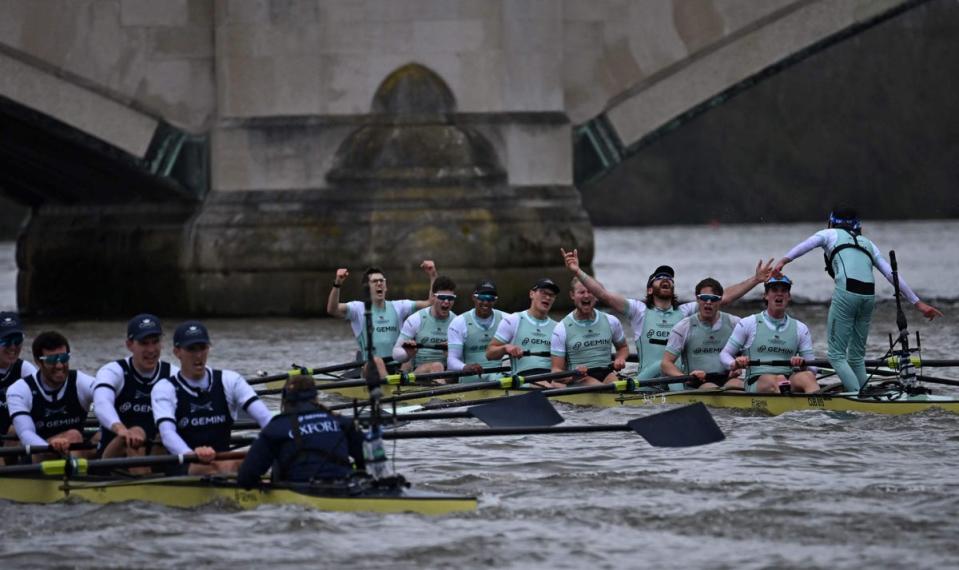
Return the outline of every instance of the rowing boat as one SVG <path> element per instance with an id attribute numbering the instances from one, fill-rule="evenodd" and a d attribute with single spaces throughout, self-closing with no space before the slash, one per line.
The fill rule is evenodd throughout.
<path id="1" fill-rule="evenodd" d="M 959 414 L 959 399 L 947 396 L 926 394 L 914 396 L 908 396 L 895 390 L 863 397 L 852 394 L 766 394 L 721 390 L 693 390 L 678 392 L 654 392 L 638 390 L 613 391 L 607 392 L 591 392 L 563 395 L 549 396 L 555 400 L 574 405 L 600 407 L 641 406 L 672 404 L 687 404 L 701 402 L 710 407 L 749 410 L 775 415 L 793 411 L 822 410 L 898 415 L 937 409 Z M 493 388 L 464 393 L 432 395 L 404 400 L 403 405 L 424 404 L 435 398 L 446 400 L 472 401 L 528 393 L 530 389 L 497 389 Z M 435 390 L 436 387 L 404 386 L 387 385 L 382 387 L 385 398 L 403 394 L 412 395 L 419 391 Z M 351 387 L 339 389 L 334 387 L 323 390 L 347 398 L 364 399 L 365 388 Z"/>
<path id="2" fill-rule="evenodd" d="M 24 503 L 53 503 L 69 498 L 77 498 L 99 504 L 141 501 L 182 508 L 190 508 L 210 504 L 223 504 L 248 509 L 270 504 L 298 505 L 328 511 L 361 511 L 385 513 L 401 513 L 408 512 L 429 515 L 441 515 L 476 510 L 477 497 L 422 491 L 396 486 L 382 488 L 370 487 L 358 491 L 340 488 L 274 487 L 246 490 L 227 480 L 192 476 L 167 477 L 163 476 L 132 479 L 115 479 L 96 477 L 82 477 L 66 480 L 42 476 L 18 476 L 5 476 L 0 479 L 0 499 Z"/>

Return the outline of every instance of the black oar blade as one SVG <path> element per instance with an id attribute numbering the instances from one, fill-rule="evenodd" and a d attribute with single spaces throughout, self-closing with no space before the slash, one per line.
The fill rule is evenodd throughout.
<path id="1" fill-rule="evenodd" d="M 536 391 L 517 396 L 513 396 L 485 404 L 473 406 L 467 409 L 471 414 L 491 427 L 525 427 L 552 426 L 563 422 L 564 418 L 560 415 L 547 398 L 541 392 Z"/>
<path id="2" fill-rule="evenodd" d="M 717 442 L 723 440 L 725 436 L 704 404 L 696 403 L 684 407 L 632 420 L 627 423 L 629 427 L 648 441 L 650 445 L 657 447 L 686 447 L 702 445 Z"/>

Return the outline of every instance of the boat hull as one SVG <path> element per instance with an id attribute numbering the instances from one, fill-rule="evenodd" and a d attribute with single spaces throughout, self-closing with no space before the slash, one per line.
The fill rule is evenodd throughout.
<path id="1" fill-rule="evenodd" d="M 23 503 L 53 503 L 70 497 L 101 504 L 134 501 L 144 501 L 172 507 L 191 508 L 209 504 L 226 504 L 246 509 L 273 504 L 298 505 L 326 511 L 361 511 L 387 513 L 416 513 L 428 515 L 442 515 L 476 510 L 477 497 L 433 493 L 407 489 L 386 491 L 374 491 L 355 496 L 325 495 L 301 492 L 293 489 L 242 489 L 233 484 L 211 482 L 205 479 L 194 477 L 155 478 L 140 480 L 107 481 L 92 479 L 63 480 L 39 477 L 11 477 L 0 478 L 0 498 Z"/>

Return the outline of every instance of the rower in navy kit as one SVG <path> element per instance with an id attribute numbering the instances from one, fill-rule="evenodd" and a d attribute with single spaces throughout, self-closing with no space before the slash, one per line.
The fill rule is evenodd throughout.
<path id="1" fill-rule="evenodd" d="M 530 306 L 527 310 L 504 316 L 486 351 L 486 357 L 490 360 L 497 361 L 509 355 L 512 369 L 511 374 L 526 376 L 551 373 L 551 359 L 549 352 L 553 330 L 558 323 L 549 317 L 549 312 L 560 290 L 559 286 L 549 278 L 541 278 L 533 285 L 529 293 Z M 560 382 L 540 381 L 532 383 L 533 388 L 552 388 L 565 387 Z"/>
<path id="2" fill-rule="evenodd" d="M 364 466 L 362 449 L 363 437 L 351 420 L 332 413 L 319 403 L 313 377 L 304 375 L 289 378 L 283 390 L 282 413 L 274 418 L 263 428 L 251 447 L 238 472 L 237 481 L 242 488 L 253 488 L 260 484 L 262 475 L 272 467 L 272 481 L 278 482 L 304 483 L 345 479 Z"/>
<path id="3" fill-rule="evenodd" d="M 174 354 L 180 362 L 180 371 L 172 377 L 159 380 L 152 390 L 152 405 L 154 418 L 164 446 L 169 453 L 177 455 L 194 453 L 201 462 L 190 465 L 188 472 L 194 474 L 235 472 L 240 462 L 234 460 L 214 461 L 216 453 L 229 450 L 232 426 L 240 409 L 244 410 L 262 427 L 269 422 L 272 415 L 244 378 L 234 371 L 213 369 L 206 366 L 211 346 L 209 334 L 205 326 L 198 321 L 187 321 L 178 326 L 174 334 Z"/>
<path id="4" fill-rule="evenodd" d="M 152 411 L 151 393 L 154 386 L 160 379 L 174 376 L 180 369 L 160 359 L 162 330 L 160 320 L 152 314 L 139 314 L 128 322 L 126 345 L 132 356 L 108 363 L 97 372 L 94 393 L 94 408 L 101 425 L 101 437 L 99 449 L 103 458 L 141 456 L 150 452 L 158 434 Z M 150 469 L 144 469 L 142 473 L 149 473 Z"/>
<path id="5" fill-rule="evenodd" d="M 31 363 L 20 358 L 24 335 L 21 321 L 17 313 L 9 312 L 0 312 L 0 435 L 12 433 L 12 424 L 6 402 L 6 391 L 16 381 L 26 376 L 31 376 L 37 372 L 37 368 Z"/>
<path id="6" fill-rule="evenodd" d="M 69 450 L 70 444 L 79 444 L 84 441 L 83 428 L 93 397 L 94 377 L 69 368 L 70 354 L 69 342 L 63 335 L 54 331 L 47 331 L 38 335 L 33 341 L 32 350 L 37 368 L 36 373 L 16 381 L 7 391 L 7 401 L 12 422 L 22 445 L 27 446 L 48 445 L 61 454 L 69 453 L 76 457 L 93 457 L 94 450 Z"/>

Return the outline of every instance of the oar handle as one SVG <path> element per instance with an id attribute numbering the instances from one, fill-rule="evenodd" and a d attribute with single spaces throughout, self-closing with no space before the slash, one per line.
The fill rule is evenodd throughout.
<path id="1" fill-rule="evenodd" d="M 36 445 L 34 446 L 0 447 L 0 457 L 5 456 L 9 456 L 30 455 L 40 453 L 57 452 L 51 445 Z M 69 446 L 69 450 L 78 450 L 93 449 L 97 445 L 85 442 L 73 443 Z"/>
<path id="2" fill-rule="evenodd" d="M 551 353 L 548 351 L 530 351 L 526 350 L 522 352 L 524 357 L 550 357 Z"/>
<path id="3" fill-rule="evenodd" d="M 462 370 L 458 371 L 445 371 L 433 373 L 416 374 L 414 373 L 400 373 L 388 375 L 386 379 L 386 383 L 393 384 L 398 383 L 403 384 L 412 383 L 416 381 L 427 381 L 436 379 L 455 378 L 480 374 L 498 373 L 510 371 L 510 367 L 500 366 L 499 367 L 485 368 L 479 373 L 471 371 Z"/>
<path id="4" fill-rule="evenodd" d="M 283 380 L 293 376 L 303 374 L 312 376 L 351 369 L 365 365 L 365 361 L 354 361 L 352 362 L 315 368 L 301 367 L 297 367 L 282 373 L 265 376 L 259 376 L 247 380 L 248 384 L 253 385 L 267 383 L 279 380 Z"/>
<path id="5" fill-rule="evenodd" d="M 429 349 L 445 351 L 448 350 L 448 345 L 444 343 L 415 343 L 415 347 L 418 349 Z"/>
<path id="6" fill-rule="evenodd" d="M 910 360 L 915 367 L 959 367 L 959 360 L 953 359 L 923 359 L 917 356 L 911 356 Z M 899 356 L 891 356 L 884 359 L 865 360 L 864 365 L 870 367 L 883 366 L 894 369 L 898 368 Z M 761 365 L 774 366 L 790 366 L 790 360 L 750 360 L 750 366 L 757 366 Z M 809 360 L 804 362 L 805 366 L 824 367 L 831 367 L 831 364 L 826 360 Z"/>
<path id="7" fill-rule="evenodd" d="M 39 463 L 4 467 L 0 468 L 0 474 L 38 474 L 68 477 L 83 475 L 96 470 L 137 467 L 145 467 L 196 463 L 200 460 L 194 453 L 179 455 L 168 455 L 116 458 L 93 460 L 74 458 L 44 461 Z M 222 452 L 217 453 L 214 460 L 242 459 L 246 457 L 246 452 Z"/>

